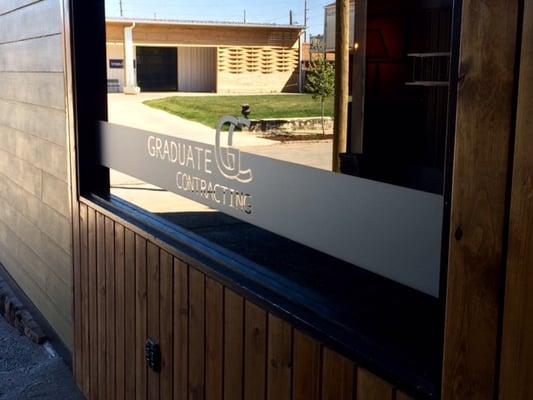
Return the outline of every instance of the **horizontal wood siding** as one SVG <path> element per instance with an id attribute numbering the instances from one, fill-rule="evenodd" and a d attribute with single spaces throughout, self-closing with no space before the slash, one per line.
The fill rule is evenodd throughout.
<path id="1" fill-rule="evenodd" d="M 46 319 L 68 348 L 85 346 L 85 352 L 89 352 L 87 331 L 73 342 L 72 291 L 73 282 L 83 283 L 83 300 L 74 305 L 78 315 L 82 308 L 86 314 L 90 313 L 88 276 L 86 269 L 73 276 L 72 265 L 73 258 L 70 201 L 69 152 L 65 91 L 64 42 L 62 12 L 62 0 L 0 0 L 0 263 Z M 77 373 L 87 376 L 89 371 L 78 369 L 79 363 L 73 363 Z M 86 325 L 86 321 L 76 320 L 76 329 Z M 85 233 L 88 220 L 85 212 L 83 221 Z M 83 258 L 83 262 L 86 267 L 89 259 Z"/>
<path id="2" fill-rule="evenodd" d="M 79 335 L 84 341 L 77 355 L 81 373 L 75 377 L 89 399 L 191 399 L 262 400 L 365 399 L 394 399 L 395 390 L 391 385 L 361 368 L 273 314 L 269 313 L 198 269 L 181 261 L 176 254 L 172 255 L 138 233 L 134 233 L 117 222 L 82 203 L 79 218 L 82 233 L 80 241 L 83 265 L 76 265 L 80 278 L 78 297 L 89 295 L 76 309 Z M 144 343 L 149 336 L 160 344 L 162 352 L 161 372 L 157 374 L 147 368 L 144 353 Z"/>

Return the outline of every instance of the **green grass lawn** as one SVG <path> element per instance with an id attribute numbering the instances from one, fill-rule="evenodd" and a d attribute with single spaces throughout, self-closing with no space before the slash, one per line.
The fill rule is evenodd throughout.
<path id="1" fill-rule="evenodd" d="M 303 94 L 301 95 L 259 95 L 237 96 L 179 96 L 147 101 L 144 104 L 170 113 L 189 120 L 195 121 L 214 128 L 221 117 L 225 115 L 241 116 L 241 104 L 249 104 L 252 112 L 249 119 L 280 118 L 313 117 L 320 117 L 320 102 L 313 99 L 311 95 Z M 325 105 L 325 116 L 333 116 L 333 98 L 327 98 Z"/>

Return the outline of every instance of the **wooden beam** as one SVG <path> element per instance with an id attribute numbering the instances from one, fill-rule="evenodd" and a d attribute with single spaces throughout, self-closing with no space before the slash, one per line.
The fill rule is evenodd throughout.
<path id="1" fill-rule="evenodd" d="M 500 373 L 500 400 L 523 400 L 533 398 L 533 224 L 533 137 L 531 129 L 533 125 L 533 1 L 525 1 L 518 99 L 518 103 L 512 188 L 508 246 L 507 271 Z"/>
<path id="2" fill-rule="evenodd" d="M 332 171 L 340 171 L 340 163 L 339 154 L 347 152 L 348 114 L 349 82 L 349 30 L 350 4 L 349 0 L 337 0 L 336 4 L 336 8 L 335 63 L 335 86 L 334 105 L 335 115 L 333 145 L 333 160 Z"/>
<path id="3" fill-rule="evenodd" d="M 512 134 L 514 108 L 516 39 L 517 33 L 519 0 L 492 0 L 481 2 L 474 0 L 464 0 L 462 8 L 462 24 L 460 60 L 460 80 L 457 99 L 456 132 L 453 177 L 445 332 L 442 399 L 493 399 L 496 391 L 501 290 L 504 254 L 509 153 Z"/>
<path id="4" fill-rule="evenodd" d="M 368 0 L 355 1 L 354 22 L 354 50 L 352 58 L 353 60 L 352 86 L 352 124 L 351 129 L 350 152 L 355 154 L 359 154 L 363 153 L 364 125 L 365 85 L 366 79 L 366 41 L 367 19 L 367 4 Z"/>

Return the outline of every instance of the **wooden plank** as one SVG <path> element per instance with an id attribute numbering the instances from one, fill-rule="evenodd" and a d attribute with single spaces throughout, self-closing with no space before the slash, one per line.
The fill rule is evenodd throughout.
<path id="1" fill-rule="evenodd" d="M 533 152 L 533 137 L 531 129 L 533 125 L 533 3 L 527 0 L 524 4 L 524 15 L 517 111 L 512 190 L 510 215 L 507 268 L 500 374 L 500 399 L 505 400 L 533 399 L 533 223 Z"/>
<path id="2" fill-rule="evenodd" d="M 173 364 L 174 360 L 173 337 L 173 287 L 174 283 L 173 272 L 173 259 L 171 255 L 165 251 L 161 250 L 160 253 L 160 340 L 162 359 L 162 364 L 160 382 L 161 387 L 160 392 L 161 399 L 172 399 L 173 393 Z"/>
<path id="3" fill-rule="evenodd" d="M 114 222 L 112 219 L 105 217 L 105 256 L 106 288 L 106 377 L 106 395 L 108 399 L 114 399 L 116 394 L 115 385 L 116 378 L 115 373 L 115 317 L 115 267 L 114 263 L 115 257 Z"/>
<path id="4" fill-rule="evenodd" d="M 74 237 L 73 256 L 73 284 L 74 306 L 74 338 L 73 371 L 76 383 L 81 387 L 82 379 L 82 367 L 83 363 L 82 344 L 82 324 L 81 301 L 82 296 L 81 291 L 81 272 L 80 249 L 80 221 L 79 210 L 73 216 L 73 233 Z"/>
<path id="5" fill-rule="evenodd" d="M 147 397 L 147 367 L 144 350 L 147 337 L 147 245 L 146 240 L 137 234 L 135 237 L 135 284 L 136 292 L 135 315 L 135 339 L 136 343 L 135 350 L 136 400 L 145 400 Z"/>
<path id="6" fill-rule="evenodd" d="M 267 316 L 266 312 L 247 300 L 245 303 L 245 337 L 244 360 L 244 398 L 252 400 L 264 399 L 266 394 L 266 384 L 265 380 L 266 372 L 266 355 L 267 351 L 266 344 L 267 331 L 266 326 Z"/>
<path id="7" fill-rule="evenodd" d="M 398 391 L 397 390 L 395 400 L 413 400 L 413 398 L 402 392 Z"/>
<path id="8" fill-rule="evenodd" d="M 294 330 L 293 355 L 293 400 L 317 400 L 321 398 L 321 394 L 320 390 L 321 384 L 321 345 L 316 341 L 301 332 Z"/>
<path id="9" fill-rule="evenodd" d="M 116 392 L 115 399 L 120 400 L 125 399 L 125 344 L 125 278 L 124 235 L 124 227 L 116 222 L 114 235 L 115 245 L 115 316 L 116 320 L 115 325 L 115 351 L 116 355 L 115 360 Z"/>
<path id="10" fill-rule="evenodd" d="M 188 295 L 189 267 L 178 259 L 174 259 L 174 391 L 174 399 L 180 400 L 188 398 L 188 324 L 189 316 Z"/>
<path id="11" fill-rule="evenodd" d="M 59 2 L 46 0 L 36 3 L 30 7 L 25 7 L 0 17 L 0 45 L 5 43 L 26 40 L 33 38 L 49 36 L 55 34 L 60 34 L 62 30 L 62 15 Z"/>
<path id="12" fill-rule="evenodd" d="M 160 292 L 159 247 L 149 241 L 147 244 L 147 335 L 156 342 L 160 344 L 160 329 L 159 300 Z M 160 393 L 160 374 L 148 368 L 148 387 L 147 385 L 148 394 L 147 398 L 152 400 L 159 399 Z"/>
<path id="13" fill-rule="evenodd" d="M 224 294 L 224 304 L 225 312 L 224 325 L 224 399 L 238 400 L 243 399 L 243 345 L 244 339 L 243 334 L 244 302 L 243 298 L 225 287 Z"/>
<path id="14" fill-rule="evenodd" d="M 0 5 L 0 15 L 3 14 L 7 13 L 22 7 L 30 5 L 37 2 L 42 0 L 3 0 L 1 4 Z"/>
<path id="15" fill-rule="evenodd" d="M 357 400 L 393 400 L 393 389 L 390 384 L 371 373 L 363 369 L 359 368 L 357 371 Z M 397 395 L 396 399 L 402 398 Z"/>
<path id="16" fill-rule="evenodd" d="M 56 35 L 0 45 L 0 71 L 10 72 L 14 71 L 21 72 L 63 72 L 64 67 L 62 55 L 63 47 L 62 36 L 58 34 Z M 66 137 L 64 130 L 63 135 Z"/>
<path id="17" fill-rule="evenodd" d="M 136 370 L 135 355 L 136 344 L 135 339 L 135 331 L 136 327 L 135 320 L 136 297 L 135 292 L 135 235 L 131 230 L 125 229 L 125 333 L 125 364 L 126 368 L 125 379 L 125 398 L 129 400 L 135 398 L 135 372 Z"/>
<path id="18" fill-rule="evenodd" d="M 504 239 L 509 161 L 508 157 L 513 121 L 513 98 L 515 82 L 515 62 L 518 10 L 519 1 L 506 1 L 490 0 L 482 3 L 469 0 L 462 3 L 460 74 L 464 77 L 458 92 L 452 197 L 447 292 L 442 395 L 443 399 L 491 399 L 495 397 L 501 295 Z"/>
<path id="19" fill-rule="evenodd" d="M 102 214 L 98 213 L 96 215 L 97 230 L 96 234 L 97 250 L 97 291 L 98 295 L 97 302 L 97 337 L 98 347 L 97 364 L 98 386 L 98 398 L 102 399 L 106 398 L 107 372 L 106 367 L 106 305 L 106 293 L 105 236 L 105 218 Z"/>
<path id="20" fill-rule="evenodd" d="M 65 108 L 65 97 L 64 77 L 63 73 L 40 73 L 8 72 L 0 72 L 0 92 L 3 98 L 25 103 L 64 110 Z M 39 91 L 34 89 L 39 87 Z"/>
<path id="21" fill-rule="evenodd" d="M 291 396 L 292 362 L 292 327 L 286 322 L 270 314 L 268 315 L 268 336 L 267 389 L 267 400 L 289 400 Z"/>
<path id="22" fill-rule="evenodd" d="M 335 352 L 326 348 L 323 351 L 322 388 L 322 400 L 352 400 L 353 396 L 355 367 L 353 363 L 349 360 Z M 386 396 L 378 400 L 388 400 Z M 371 396 L 367 399 L 373 399 Z M 360 398 L 365 400 L 365 397 Z"/>
<path id="23" fill-rule="evenodd" d="M 190 267 L 189 274 L 189 362 L 188 366 L 189 372 L 189 394 L 188 398 L 191 400 L 200 400 L 205 398 L 205 300 L 205 276 L 199 271 Z"/>
<path id="24" fill-rule="evenodd" d="M 98 296 L 97 275 L 97 249 L 96 232 L 97 228 L 96 223 L 96 212 L 92 209 L 88 207 L 88 263 L 89 297 L 89 316 L 90 322 L 89 333 L 90 365 L 90 398 L 96 398 L 98 395 L 98 326 L 97 300 Z"/>
<path id="25" fill-rule="evenodd" d="M 206 376 L 206 398 L 209 400 L 221 400 L 223 397 L 223 337 L 224 323 L 223 319 L 224 315 L 223 286 L 212 279 L 206 277 Z"/>
<path id="26" fill-rule="evenodd" d="M 88 288 L 88 242 L 87 231 L 88 227 L 87 214 L 87 207 L 80 207 L 80 267 L 81 289 L 81 310 L 82 322 L 81 320 L 82 344 L 81 349 L 82 361 L 81 388 L 85 395 L 89 396 L 90 376 L 90 367 L 89 362 L 90 358 L 89 345 L 89 328 L 90 324 L 89 315 Z"/>

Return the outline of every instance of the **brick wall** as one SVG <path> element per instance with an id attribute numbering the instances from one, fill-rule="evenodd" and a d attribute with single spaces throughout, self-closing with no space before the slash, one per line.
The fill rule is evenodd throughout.
<path id="1" fill-rule="evenodd" d="M 65 95 L 61 0 L 0 0 L 0 261 L 53 327 L 68 347 L 72 347 L 72 262 L 70 213 L 67 120 L 65 102 Z"/>

